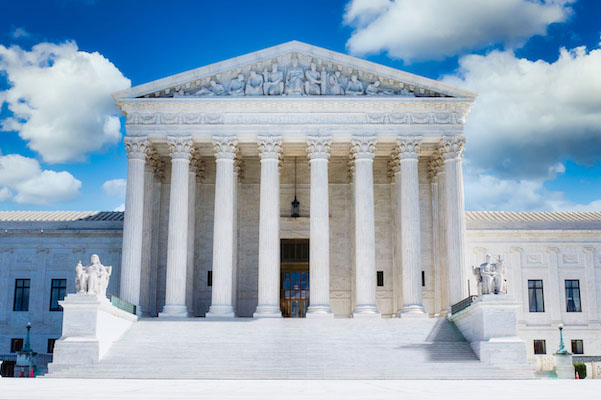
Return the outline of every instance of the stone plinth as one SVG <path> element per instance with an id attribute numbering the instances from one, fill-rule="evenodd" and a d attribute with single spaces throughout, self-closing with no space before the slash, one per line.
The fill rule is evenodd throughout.
<path id="1" fill-rule="evenodd" d="M 64 300 L 59 302 L 63 309 L 63 318 L 62 337 L 56 342 L 54 350 L 53 363 L 49 365 L 49 371 L 55 371 L 64 367 L 97 363 L 106 353 L 115 341 L 119 339 L 139 318 L 115 307 L 105 298 L 101 298 L 94 295 L 80 294 L 69 294 Z"/>
<path id="2" fill-rule="evenodd" d="M 474 303 L 464 310 L 450 316 L 449 320 L 455 324 L 469 343 L 475 353 L 484 364 L 508 365 L 527 365 L 526 349 L 524 341 L 518 337 L 517 328 L 517 315 L 519 304 L 509 295 L 482 295 Z"/>
<path id="3" fill-rule="evenodd" d="M 573 365 L 572 357 L 572 353 L 554 353 L 555 361 L 555 372 L 558 379 L 575 379 L 575 369 Z"/>

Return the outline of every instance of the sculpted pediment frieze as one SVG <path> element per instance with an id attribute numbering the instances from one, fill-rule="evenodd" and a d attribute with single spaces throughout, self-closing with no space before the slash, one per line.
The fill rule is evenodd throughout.
<path id="1" fill-rule="evenodd" d="M 212 98 L 278 96 L 294 97 L 327 96 L 369 97 L 397 97 L 404 98 L 427 97 L 475 97 L 475 94 L 469 91 L 339 53 L 298 42 L 291 42 L 252 53 L 138 86 L 115 94 L 115 100 L 130 98 Z"/>

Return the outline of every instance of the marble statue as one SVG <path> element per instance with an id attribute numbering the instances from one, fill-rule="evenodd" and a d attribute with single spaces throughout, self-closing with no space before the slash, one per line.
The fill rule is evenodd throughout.
<path id="1" fill-rule="evenodd" d="M 265 82 L 264 85 L 264 95 L 282 95 L 284 92 L 284 76 L 283 72 L 278 69 L 278 63 L 273 63 L 271 72 L 266 69 L 263 73 Z"/>
<path id="2" fill-rule="evenodd" d="M 112 271 L 112 267 L 102 265 L 98 255 L 94 254 L 91 257 L 89 266 L 83 266 L 80 260 L 76 267 L 76 277 L 75 281 L 76 287 L 76 292 L 79 294 L 95 295 L 102 298 L 106 298 L 106 292 Z"/>
<path id="3" fill-rule="evenodd" d="M 365 94 L 369 96 L 388 95 L 392 95 L 399 94 L 394 91 L 395 90 L 387 89 L 382 89 L 381 86 L 382 82 L 378 78 L 377 80 L 372 83 L 371 83 L 366 87 Z"/>
<path id="4" fill-rule="evenodd" d="M 236 78 L 231 81 L 229 89 L 229 95 L 236 96 L 243 96 L 245 93 L 246 82 L 243 74 L 239 74 Z"/>
<path id="5" fill-rule="evenodd" d="M 491 263 L 491 255 L 487 254 L 485 257 L 485 262 L 478 267 L 473 267 L 473 272 L 476 276 L 478 281 L 478 291 L 479 295 L 506 293 L 505 266 L 500 256 L 498 258 L 496 263 Z"/>
<path id="6" fill-rule="evenodd" d="M 347 95 L 363 95 L 363 84 L 357 79 L 357 75 L 353 74 L 351 77 L 351 79 L 348 83 L 345 90 Z"/>
<path id="7" fill-rule="evenodd" d="M 247 95 L 263 95 L 263 89 L 264 79 L 262 75 L 251 69 L 250 73 L 249 78 L 246 84 L 245 93 Z"/>
<path id="8" fill-rule="evenodd" d="M 328 80 L 328 85 L 326 94 L 331 95 L 344 95 L 345 93 L 344 88 L 339 79 L 340 75 L 340 71 L 336 71 L 335 73 L 329 75 Z"/>
<path id="9" fill-rule="evenodd" d="M 304 75 L 304 71 L 302 67 L 298 65 L 298 61 L 295 57 L 292 61 L 292 66 L 288 70 L 286 76 L 286 95 L 304 95 L 304 83 L 303 79 Z"/>
<path id="10" fill-rule="evenodd" d="M 321 95 L 321 84 L 322 82 L 320 78 L 320 73 L 316 69 L 316 64 L 312 62 L 310 68 L 305 73 L 306 80 L 305 83 L 305 93 L 308 95 Z"/>
<path id="11" fill-rule="evenodd" d="M 214 80 L 210 80 L 209 85 L 209 87 L 203 87 L 196 92 L 195 91 L 194 96 L 220 96 L 226 94 L 226 90 L 222 84 L 218 83 Z"/>

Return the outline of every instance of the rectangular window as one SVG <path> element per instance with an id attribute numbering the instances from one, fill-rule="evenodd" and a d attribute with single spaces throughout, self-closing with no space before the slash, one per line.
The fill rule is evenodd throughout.
<path id="1" fill-rule="evenodd" d="M 425 271 L 421 271 L 421 283 L 422 287 L 425 287 L 426 286 L 425 281 Z"/>
<path id="2" fill-rule="evenodd" d="M 212 286 L 212 271 L 208 271 L 207 278 L 207 286 Z"/>
<path id="3" fill-rule="evenodd" d="M 584 354 L 583 347 L 583 340 L 571 340 L 571 349 L 573 354 Z"/>
<path id="4" fill-rule="evenodd" d="M 546 341 L 544 340 L 534 340 L 534 354 L 537 355 L 542 355 L 546 354 Z"/>
<path id="5" fill-rule="evenodd" d="M 66 289 L 67 279 L 52 279 L 51 289 L 50 306 L 50 311 L 62 311 L 62 307 L 57 302 L 63 300 L 66 294 Z"/>
<path id="6" fill-rule="evenodd" d="M 582 312 L 581 306 L 580 291 L 579 284 L 579 280 L 565 280 L 566 305 L 567 312 Z"/>
<path id="7" fill-rule="evenodd" d="M 47 346 L 47 353 L 49 354 L 53 354 L 55 345 L 56 339 L 52 338 L 50 339 L 48 339 Z"/>
<path id="8" fill-rule="evenodd" d="M 30 279 L 16 279 L 14 297 L 14 302 L 13 311 L 28 311 L 29 304 L 30 284 Z"/>
<path id="9" fill-rule="evenodd" d="M 528 280 L 528 287 L 529 309 L 530 312 L 544 312 L 544 303 L 543 284 L 543 280 Z"/>
<path id="10" fill-rule="evenodd" d="M 379 287 L 383 287 L 384 285 L 384 272 L 382 271 L 377 271 L 377 286 Z"/>
<path id="11" fill-rule="evenodd" d="M 22 350 L 24 342 L 24 340 L 20 338 L 12 338 L 11 341 L 11 347 L 10 351 L 11 353 L 15 353 Z"/>

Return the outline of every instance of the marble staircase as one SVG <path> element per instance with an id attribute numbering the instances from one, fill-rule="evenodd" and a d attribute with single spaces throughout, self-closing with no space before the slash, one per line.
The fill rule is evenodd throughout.
<path id="1" fill-rule="evenodd" d="M 46 377 L 143 378 L 182 379 L 523 379 L 534 378 L 530 368 L 500 368 L 481 364 L 455 326 L 444 319 L 230 319 L 218 321 L 199 318 L 180 320 L 162 320 L 156 319 L 141 319 L 121 339 L 116 342 L 101 361 L 82 370 L 74 367 L 52 371 Z"/>

